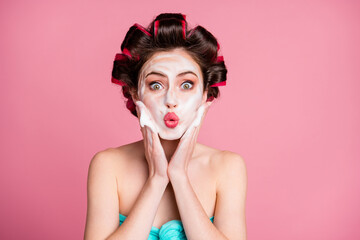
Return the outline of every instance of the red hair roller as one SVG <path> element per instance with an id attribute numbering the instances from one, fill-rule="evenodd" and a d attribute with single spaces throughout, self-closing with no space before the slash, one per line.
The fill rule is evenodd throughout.
<path id="1" fill-rule="evenodd" d="M 219 82 L 212 85 L 209 87 L 215 87 L 222 86 L 226 86 L 226 81 L 221 81 L 223 82 Z"/>
<path id="2" fill-rule="evenodd" d="M 147 35 L 150 36 L 152 35 L 142 26 L 136 23 L 133 25 L 136 27 Z"/>
<path id="3" fill-rule="evenodd" d="M 159 21 L 160 20 L 156 20 L 154 23 L 154 36 L 156 36 L 158 31 Z"/>
<path id="4" fill-rule="evenodd" d="M 120 80 L 113 77 L 111 78 L 111 82 L 117 84 L 121 86 L 126 86 L 126 84 Z"/>
<path id="5" fill-rule="evenodd" d="M 216 60 L 217 64 L 219 62 L 224 62 L 224 57 L 222 56 L 218 56 Z"/>
<path id="6" fill-rule="evenodd" d="M 183 18 L 183 20 L 181 20 L 182 26 L 183 32 L 182 30 L 183 38 L 186 39 L 186 15 L 182 14 Z M 157 36 L 159 24 L 159 20 L 156 20 L 154 23 L 154 36 Z M 160 19 L 163 20 L 165 19 Z"/>

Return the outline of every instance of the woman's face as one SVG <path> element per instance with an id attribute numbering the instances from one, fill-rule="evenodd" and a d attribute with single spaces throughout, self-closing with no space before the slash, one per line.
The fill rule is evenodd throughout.
<path id="1" fill-rule="evenodd" d="M 175 49 L 176 50 L 155 53 L 143 66 L 139 75 L 138 96 L 139 100 L 143 102 L 150 112 L 157 128 L 159 135 L 162 139 L 170 140 L 179 139 L 188 128 L 195 118 L 196 112 L 200 105 L 206 101 L 207 93 L 203 91 L 203 78 L 201 70 L 199 66 L 185 50 Z M 167 113 L 174 113 L 177 115 L 171 114 Z"/>

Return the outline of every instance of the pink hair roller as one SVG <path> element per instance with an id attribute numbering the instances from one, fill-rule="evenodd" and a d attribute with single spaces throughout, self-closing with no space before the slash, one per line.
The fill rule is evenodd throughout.
<path id="1" fill-rule="evenodd" d="M 218 56 L 216 60 L 217 64 L 219 62 L 224 62 L 224 57 L 222 56 Z"/>
<path id="2" fill-rule="evenodd" d="M 130 52 L 127 48 L 124 48 L 122 52 L 124 53 L 122 54 L 125 54 L 128 58 L 132 59 L 130 58 L 134 58 L 133 57 Z M 141 58 L 138 56 L 134 56 L 136 60 L 139 60 Z"/>
<path id="3" fill-rule="evenodd" d="M 158 20 L 154 22 L 154 36 L 156 36 L 158 31 L 159 21 L 160 20 Z"/>
<path id="4" fill-rule="evenodd" d="M 186 39 L 186 24 L 185 20 L 182 20 L 182 24 L 183 34 L 183 38 Z"/>
<path id="5" fill-rule="evenodd" d="M 130 111 L 135 111 L 136 109 L 136 107 L 132 99 L 133 98 L 129 98 L 127 101 L 126 106 Z"/>
<path id="6" fill-rule="evenodd" d="M 113 77 L 111 78 L 111 82 L 117 84 L 121 86 L 126 86 L 126 84 L 120 80 Z"/>
<path id="7" fill-rule="evenodd" d="M 209 96 L 211 97 L 207 98 L 206 102 L 212 102 L 214 100 L 214 96 Z"/>
<path id="8" fill-rule="evenodd" d="M 182 20 L 182 24 L 183 34 L 183 38 L 186 39 L 186 15 L 182 14 L 184 20 Z"/>
<path id="9" fill-rule="evenodd" d="M 186 15 L 182 14 L 182 15 L 184 19 L 182 21 L 181 19 L 182 26 L 183 32 L 182 30 L 183 36 L 183 38 L 186 39 Z M 156 36 L 158 32 L 159 22 L 159 20 L 156 20 L 154 23 L 154 36 Z M 164 20 L 163 18 L 162 20 Z"/>
<path id="10" fill-rule="evenodd" d="M 127 57 L 127 56 L 121 53 L 117 53 L 115 57 L 114 61 L 120 61 L 128 58 Z"/>
<path id="11" fill-rule="evenodd" d="M 188 37 L 190 37 L 198 27 L 199 26 L 197 26 L 193 28 L 188 35 Z"/>
<path id="12" fill-rule="evenodd" d="M 221 81 L 223 82 L 216 83 L 210 86 L 211 87 L 225 86 L 226 86 L 226 81 Z"/>
<path id="13" fill-rule="evenodd" d="M 136 27 L 147 35 L 150 36 L 152 35 L 142 26 L 136 23 L 133 25 Z"/>
<path id="14" fill-rule="evenodd" d="M 130 52 L 127 48 L 124 48 L 122 52 L 124 53 L 122 54 L 124 54 L 130 58 L 132 58 L 132 56 Z"/>
<path id="15" fill-rule="evenodd" d="M 114 62 L 115 61 L 120 61 L 127 60 L 128 58 L 128 56 L 123 54 L 124 53 L 117 53 L 115 56 Z M 121 86 L 126 86 L 126 84 L 120 80 L 113 77 L 111 78 L 111 82 L 117 84 Z"/>

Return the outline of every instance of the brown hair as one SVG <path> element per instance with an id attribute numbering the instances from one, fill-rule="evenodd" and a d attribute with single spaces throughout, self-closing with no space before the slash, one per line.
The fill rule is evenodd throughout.
<path id="1" fill-rule="evenodd" d="M 121 46 L 122 53 L 116 55 L 114 62 L 112 73 L 112 82 L 122 86 L 123 94 L 127 99 L 127 107 L 133 115 L 137 115 L 130 91 L 137 91 L 139 72 L 144 63 L 155 53 L 161 51 L 168 51 L 177 48 L 183 49 L 193 57 L 194 61 L 198 63 L 203 74 L 204 86 L 204 91 L 208 90 L 207 96 L 210 101 L 218 97 L 219 93 L 218 87 L 219 83 L 225 83 L 226 79 L 227 70 L 222 56 L 218 56 L 219 45 L 215 37 L 203 27 L 199 25 L 192 29 L 188 30 L 185 15 L 170 13 L 164 13 L 157 16 L 150 24 L 147 29 L 135 23 L 130 29 L 129 29 Z"/>

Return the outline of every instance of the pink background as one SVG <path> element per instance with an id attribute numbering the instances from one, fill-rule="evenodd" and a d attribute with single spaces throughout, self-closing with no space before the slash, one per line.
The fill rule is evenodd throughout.
<path id="1" fill-rule="evenodd" d="M 248 174 L 247 213 L 248 239 L 307 239 L 360 239 L 360 70 L 360 3 L 356 1 L 212 1 L 82 1 L 76 0 L 56 1 L 9 1 L 0 3 L 1 98 L 0 223 L 0 239 L 83 239 L 86 214 L 86 186 L 88 166 L 93 155 L 101 150 L 139 140 L 141 136 L 137 120 L 126 110 L 119 87 L 110 82 L 112 63 L 128 28 L 136 22 L 146 26 L 160 12 L 183 12 L 191 25 L 201 24 L 213 33 L 219 40 L 228 70 L 228 85 L 221 88 L 221 98 L 212 105 L 199 136 L 199 142 L 215 147 L 239 153 L 246 161 Z"/>

